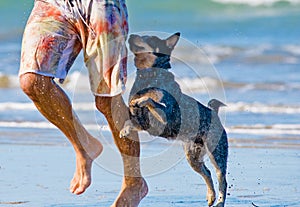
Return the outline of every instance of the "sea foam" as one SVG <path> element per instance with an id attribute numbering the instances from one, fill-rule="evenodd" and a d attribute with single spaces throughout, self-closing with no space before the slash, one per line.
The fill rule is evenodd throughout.
<path id="1" fill-rule="evenodd" d="M 276 3 L 281 2 L 287 2 L 293 4 L 299 4 L 300 2 L 300 0 L 212 0 L 215 2 L 226 4 L 246 4 L 252 6 L 270 6 Z"/>

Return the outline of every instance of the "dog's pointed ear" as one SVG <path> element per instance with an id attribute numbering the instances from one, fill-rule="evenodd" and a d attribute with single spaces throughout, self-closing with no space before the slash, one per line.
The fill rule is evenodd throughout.
<path id="1" fill-rule="evenodd" d="M 139 35 L 131 34 L 128 41 L 130 43 L 128 44 L 133 44 L 140 45 L 142 42 L 141 37 Z"/>
<path id="2" fill-rule="evenodd" d="M 166 39 L 166 44 L 169 48 L 173 50 L 178 41 L 180 37 L 180 33 L 178 32 L 172 35 Z"/>

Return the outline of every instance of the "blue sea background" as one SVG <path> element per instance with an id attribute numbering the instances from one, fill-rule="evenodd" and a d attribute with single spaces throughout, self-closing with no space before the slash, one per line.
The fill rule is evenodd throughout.
<path id="1" fill-rule="evenodd" d="M 295 147 L 299 145 L 300 123 L 299 125 L 300 102 L 300 1 L 240 1 L 236 0 L 228 1 L 192 1 L 166 0 L 162 1 L 130 0 L 128 5 L 130 28 L 130 33 L 155 34 L 165 36 L 180 31 L 182 36 L 173 58 L 173 71 L 184 89 L 204 104 L 211 98 L 219 98 L 229 106 L 222 110 L 221 116 L 224 123 L 228 129 L 229 135 L 237 145 L 244 145 L 245 140 L 251 141 L 255 140 L 264 145 L 291 145 Z M 0 116 L 1 142 L 35 142 L 41 139 L 33 140 L 32 136 L 28 136 L 30 140 L 18 139 L 18 133 L 25 131 L 31 131 L 30 127 L 34 126 L 38 128 L 48 142 L 53 143 L 42 131 L 53 129 L 37 111 L 26 96 L 20 91 L 17 77 L 19 66 L 22 33 L 34 1 L 0 1 L 0 13 L 1 17 L 0 28 Z M 101 117 L 94 109 L 83 59 L 80 54 L 70 73 L 67 90 L 73 102 L 79 102 L 77 111 L 84 123 L 105 125 L 105 119 L 101 118 L 90 119 L 90 114 Z M 130 77 L 134 76 L 135 69 L 130 61 L 128 69 Z M 130 89 L 130 83 L 126 88 Z"/>
<path id="2" fill-rule="evenodd" d="M 188 1 L 174 0 L 127 0 L 129 15 L 130 33 L 151 34 L 166 37 L 175 32 L 181 32 L 181 39 L 175 49 L 172 59 L 172 69 L 183 90 L 205 105 L 210 98 L 218 98 L 227 104 L 220 112 L 220 116 L 227 130 L 230 143 L 229 183 L 232 194 L 228 196 L 229 206 L 251 206 L 258 201 L 264 206 L 299 206 L 299 168 L 300 128 L 300 0 L 192 0 Z M 112 157 L 105 170 L 94 168 L 108 180 L 101 180 L 96 184 L 97 190 L 84 197 L 77 197 L 74 204 L 58 205 L 52 203 L 65 203 L 75 198 L 65 194 L 66 189 L 57 190 L 57 182 L 62 182 L 66 186 L 73 169 L 70 162 L 64 163 L 72 158 L 72 149 L 64 135 L 40 115 L 32 103 L 19 88 L 18 75 L 22 34 L 34 0 L 14 0 L 10 1 L 0 0 L 0 157 L 0 185 L 0 202 L 12 201 L 20 199 L 28 202 L 27 206 L 70 206 L 85 206 L 78 203 L 88 201 L 91 207 L 96 200 L 107 205 L 111 204 L 117 192 L 111 191 L 112 184 L 117 190 L 122 179 L 109 172 L 108 166 L 118 166 Z M 80 55 L 71 70 L 63 87 L 69 96 L 79 117 L 90 132 L 101 140 L 106 149 L 115 149 L 105 119 L 94 107 L 94 99 L 89 87 L 88 75 L 84 65 L 82 55 Z M 205 206 L 205 186 L 189 179 L 195 174 L 187 174 L 191 170 L 182 162 L 175 168 L 168 168 L 177 173 L 173 182 L 170 174 L 149 177 L 158 183 L 145 206 Z M 150 157 L 170 149 L 170 142 L 142 134 L 142 162 Z M 135 73 L 131 53 L 129 55 L 127 94 L 123 94 L 126 101 Z M 53 175 L 50 170 L 51 166 L 56 166 L 60 160 L 62 171 L 54 169 L 59 174 Z M 39 174 L 41 171 L 48 179 L 36 180 L 27 176 Z M 50 154 L 54 159 L 44 159 L 44 154 Z M 198 191 L 188 191 L 196 186 Z M 21 160 L 20 165 L 16 166 L 16 160 Z M 150 167 L 157 167 L 157 163 L 153 163 Z M 21 173 L 27 173 L 24 180 Z M 282 174 L 292 175 L 282 178 Z M 59 193 L 51 195 L 54 190 Z M 101 157 L 108 156 L 104 153 Z"/>

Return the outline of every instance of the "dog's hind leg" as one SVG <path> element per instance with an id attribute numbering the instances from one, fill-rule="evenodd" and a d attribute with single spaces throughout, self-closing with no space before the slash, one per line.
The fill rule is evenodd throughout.
<path id="1" fill-rule="evenodd" d="M 228 145 L 227 136 L 225 131 L 224 130 L 219 141 L 213 152 L 210 151 L 209 155 L 210 159 L 214 166 L 216 170 L 217 177 L 219 185 L 219 196 L 216 207 L 224 207 L 225 203 L 227 188 L 226 173 L 227 165 L 228 149 Z M 213 149 L 211 145 L 208 149 Z"/>
<path id="2" fill-rule="evenodd" d="M 207 188 L 207 192 L 206 199 L 207 197 L 208 206 L 212 206 L 215 201 L 216 197 L 215 196 L 215 192 L 212 179 L 211 174 L 209 170 L 205 165 L 203 158 L 205 154 L 205 149 L 200 145 L 193 142 L 188 142 L 190 143 L 185 143 L 184 148 L 187 160 L 192 168 L 203 177 L 206 183 Z"/>

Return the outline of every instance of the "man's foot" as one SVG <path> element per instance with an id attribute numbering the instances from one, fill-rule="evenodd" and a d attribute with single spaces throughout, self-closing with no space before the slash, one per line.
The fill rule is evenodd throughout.
<path id="1" fill-rule="evenodd" d="M 89 145 L 86 148 L 85 146 L 85 150 L 84 154 L 78 153 L 76 153 L 76 168 L 73 179 L 72 180 L 70 186 L 70 192 L 75 194 L 77 195 L 81 194 L 90 186 L 91 182 L 91 173 L 92 163 L 101 153 L 103 149 L 103 147 L 101 143 L 96 139 L 91 137 Z"/>
<path id="2" fill-rule="evenodd" d="M 119 195 L 114 203 L 111 207 L 137 207 L 142 199 L 147 195 L 148 191 L 148 187 L 146 181 L 145 182 L 144 178 L 132 178 L 133 180 L 132 184 L 129 185 L 124 182 L 123 183 L 122 189 Z"/>

